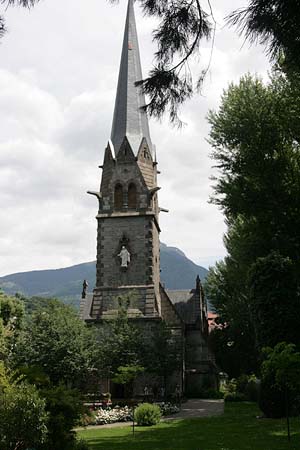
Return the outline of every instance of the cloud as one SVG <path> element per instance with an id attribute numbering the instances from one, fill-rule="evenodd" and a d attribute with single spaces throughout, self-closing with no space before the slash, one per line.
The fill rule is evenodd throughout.
<path id="1" fill-rule="evenodd" d="M 126 1 L 114 6 L 104 1 L 90 0 L 88 8 L 84 0 L 54 0 L 45 0 L 29 11 L 21 8 L 8 8 L 6 15 L 9 32 L 1 42 L 0 96 L 0 274 L 43 268 L 55 268 L 96 259 L 96 221 L 97 201 L 86 194 L 87 189 L 95 190 L 99 187 L 101 173 L 98 169 L 110 132 L 123 35 Z M 207 202 L 212 192 L 210 179 L 212 162 L 209 157 L 210 148 L 206 140 L 210 129 L 205 117 L 209 109 L 218 107 L 221 94 L 231 80 L 237 81 L 245 71 L 256 71 L 266 76 L 268 65 L 261 48 L 242 46 L 243 42 L 234 31 L 224 27 L 223 17 L 232 9 L 245 4 L 245 0 L 234 0 L 234 2 L 219 2 L 215 14 L 218 24 L 212 62 L 201 93 L 181 108 L 181 116 L 188 125 L 180 130 L 171 127 L 166 118 L 160 122 L 151 121 L 152 140 L 156 144 L 160 171 L 159 184 L 162 188 L 159 194 L 160 206 L 171 209 L 169 214 L 161 214 L 162 241 L 180 248 L 197 263 L 211 264 L 224 254 L 222 239 L 225 228 L 222 215 L 216 207 Z M 152 65 L 154 48 L 150 34 L 155 22 L 143 18 L 141 11 L 137 9 L 138 26 L 144 76 Z M 210 43 L 204 43 L 199 56 L 190 65 L 195 78 L 210 58 Z"/>
<path id="2" fill-rule="evenodd" d="M 108 132 L 109 128 L 108 118 L 112 115 L 113 108 L 111 103 L 114 93 L 109 91 L 104 93 L 94 92 L 85 92 L 73 98 L 64 112 L 64 122 L 58 131 L 57 138 L 64 151 L 73 157 L 89 161 L 93 159 L 99 158 L 99 149 L 103 150 L 106 144 L 103 140 L 103 136 L 109 136 Z"/>

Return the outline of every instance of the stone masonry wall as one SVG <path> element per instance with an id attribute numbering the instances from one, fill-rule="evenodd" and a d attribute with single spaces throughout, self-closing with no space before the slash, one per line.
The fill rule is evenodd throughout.
<path id="1" fill-rule="evenodd" d="M 111 287 L 153 284 L 153 254 L 152 250 L 153 222 L 151 216 L 127 216 L 98 219 L 97 266 L 97 272 L 96 287 Z M 126 246 L 131 255 L 131 260 L 127 269 L 121 268 L 120 258 L 118 256 L 121 249 L 121 242 L 124 237 L 129 240 Z"/>

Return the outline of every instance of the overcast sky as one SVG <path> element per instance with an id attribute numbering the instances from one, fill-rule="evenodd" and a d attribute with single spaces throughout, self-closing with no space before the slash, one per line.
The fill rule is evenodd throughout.
<path id="1" fill-rule="evenodd" d="M 110 134 L 127 2 L 122 0 L 114 7 L 105 0 L 43 0 L 31 11 L 19 8 L 9 8 L 5 13 L 9 33 L 1 40 L 0 49 L 0 275 L 36 269 L 58 268 L 93 260 L 96 256 L 96 226 L 97 200 L 85 193 L 99 187 L 101 173 L 97 166 L 102 163 L 104 149 Z M 261 47 L 249 47 L 234 31 L 225 27 L 223 18 L 232 10 L 245 4 L 247 0 L 211 0 L 218 25 L 212 63 L 202 93 L 184 106 L 181 111 L 181 118 L 188 124 L 180 130 L 170 127 L 167 118 L 161 122 L 150 121 L 152 140 L 156 145 L 160 171 L 159 185 L 163 188 L 159 191 L 160 206 L 171 211 L 161 214 L 162 242 L 179 248 L 195 262 L 207 267 L 225 255 L 222 239 L 225 227 L 221 212 L 207 201 L 211 193 L 212 162 L 209 158 L 210 149 L 206 140 L 209 130 L 206 120 L 207 110 L 217 108 L 222 90 L 248 71 L 267 77 L 268 63 Z M 152 21 L 143 17 L 136 5 L 136 12 L 144 76 L 152 64 L 154 48 L 151 41 Z M 194 73 L 205 66 L 210 53 L 210 44 L 204 42 L 201 55 L 190 65 Z"/>

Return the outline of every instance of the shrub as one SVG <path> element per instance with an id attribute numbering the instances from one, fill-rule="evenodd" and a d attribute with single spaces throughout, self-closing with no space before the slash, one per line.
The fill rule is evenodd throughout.
<path id="1" fill-rule="evenodd" d="M 37 389 L 33 386 L 23 382 L 18 385 L 14 385 L 8 386 L 0 396 L 0 446 L 1 450 L 17 449 L 22 450 L 29 448 L 33 448 L 45 441 L 47 432 L 47 414 L 45 411 L 45 400 L 40 397 Z"/>
<path id="2" fill-rule="evenodd" d="M 246 399 L 245 395 L 241 393 L 237 392 L 232 393 L 230 392 L 229 392 L 224 395 L 224 400 L 227 402 L 238 402 L 245 401 Z"/>
<path id="3" fill-rule="evenodd" d="M 169 402 L 158 402 L 160 403 L 155 403 L 160 409 L 163 416 L 174 414 L 178 413 L 180 410 L 180 408 L 176 405 Z"/>
<path id="4" fill-rule="evenodd" d="M 45 450 L 73 450 L 76 442 L 76 436 L 73 429 L 76 425 L 83 412 L 83 406 L 78 390 L 70 389 L 62 385 L 41 390 L 41 393 L 46 401 L 46 410 L 49 414 L 48 427 L 48 433 L 47 440 L 42 449 Z"/>
<path id="5" fill-rule="evenodd" d="M 296 351 L 296 345 L 283 342 L 277 344 L 274 348 L 267 348 L 263 349 L 265 359 L 262 364 L 261 369 L 262 378 L 261 383 L 261 389 L 259 402 L 259 406 L 267 417 L 274 418 L 282 417 L 285 415 L 299 415 L 299 404 L 297 399 L 300 388 L 300 353 Z"/>
<path id="6" fill-rule="evenodd" d="M 249 379 L 248 384 L 247 384 L 245 393 L 247 400 L 255 402 L 258 402 L 260 389 L 260 382 L 255 376 L 251 376 Z"/>
<path id="7" fill-rule="evenodd" d="M 236 381 L 236 388 L 235 392 L 238 393 L 244 394 L 246 400 L 258 402 L 259 392 L 259 388 L 260 384 L 258 379 L 257 379 L 255 375 L 250 375 L 242 374 Z"/>
<path id="8" fill-rule="evenodd" d="M 87 443 L 82 439 L 81 439 L 77 441 L 75 441 L 74 446 L 74 450 L 89 450 L 89 447 Z"/>
<path id="9" fill-rule="evenodd" d="M 210 399 L 221 399 L 224 397 L 224 393 L 220 391 L 210 388 L 192 388 L 194 389 L 189 389 L 187 392 L 187 397 L 190 398 Z"/>
<path id="10" fill-rule="evenodd" d="M 236 393 L 237 392 L 245 394 L 248 384 L 249 380 L 249 376 L 245 374 L 243 374 L 239 376 L 235 382 L 236 389 Z"/>
<path id="11" fill-rule="evenodd" d="M 259 407 L 266 417 L 273 418 L 280 418 L 285 416 L 286 410 L 285 401 L 285 397 L 284 392 L 279 389 L 275 384 L 274 380 L 270 374 L 269 376 L 262 379 L 259 398 Z"/>
<path id="12" fill-rule="evenodd" d="M 146 403 L 143 403 L 136 408 L 134 415 L 134 417 L 136 421 L 138 426 L 148 426 L 155 425 L 160 422 L 161 415 L 161 411 L 158 405 Z"/>

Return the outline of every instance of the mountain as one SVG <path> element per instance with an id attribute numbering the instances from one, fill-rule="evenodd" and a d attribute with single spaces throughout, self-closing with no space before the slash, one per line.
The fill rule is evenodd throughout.
<path id="1" fill-rule="evenodd" d="M 167 289 L 190 289 L 194 287 L 197 275 L 199 275 L 201 280 L 204 281 L 208 272 L 204 267 L 197 265 L 189 259 L 186 256 L 182 251 L 175 247 L 169 247 L 161 242 L 160 247 L 161 278 L 162 282 Z"/>
<path id="2" fill-rule="evenodd" d="M 8 275 L 0 278 L 0 289 L 9 294 L 21 293 L 27 296 L 32 296 L 53 297 L 60 298 L 66 302 L 78 305 L 82 289 L 82 283 L 85 278 L 89 284 L 89 290 L 92 290 L 95 284 L 96 263 L 93 261 L 61 269 L 32 271 Z M 165 244 L 161 244 L 161 278 L 162 282 L 167 289 L 190 289 L 194 287 L 197 274 L 203 281 L 207 274 L 207 270 L 188 259 L 182 251 L 174 247 L 169 247 Z"/>

